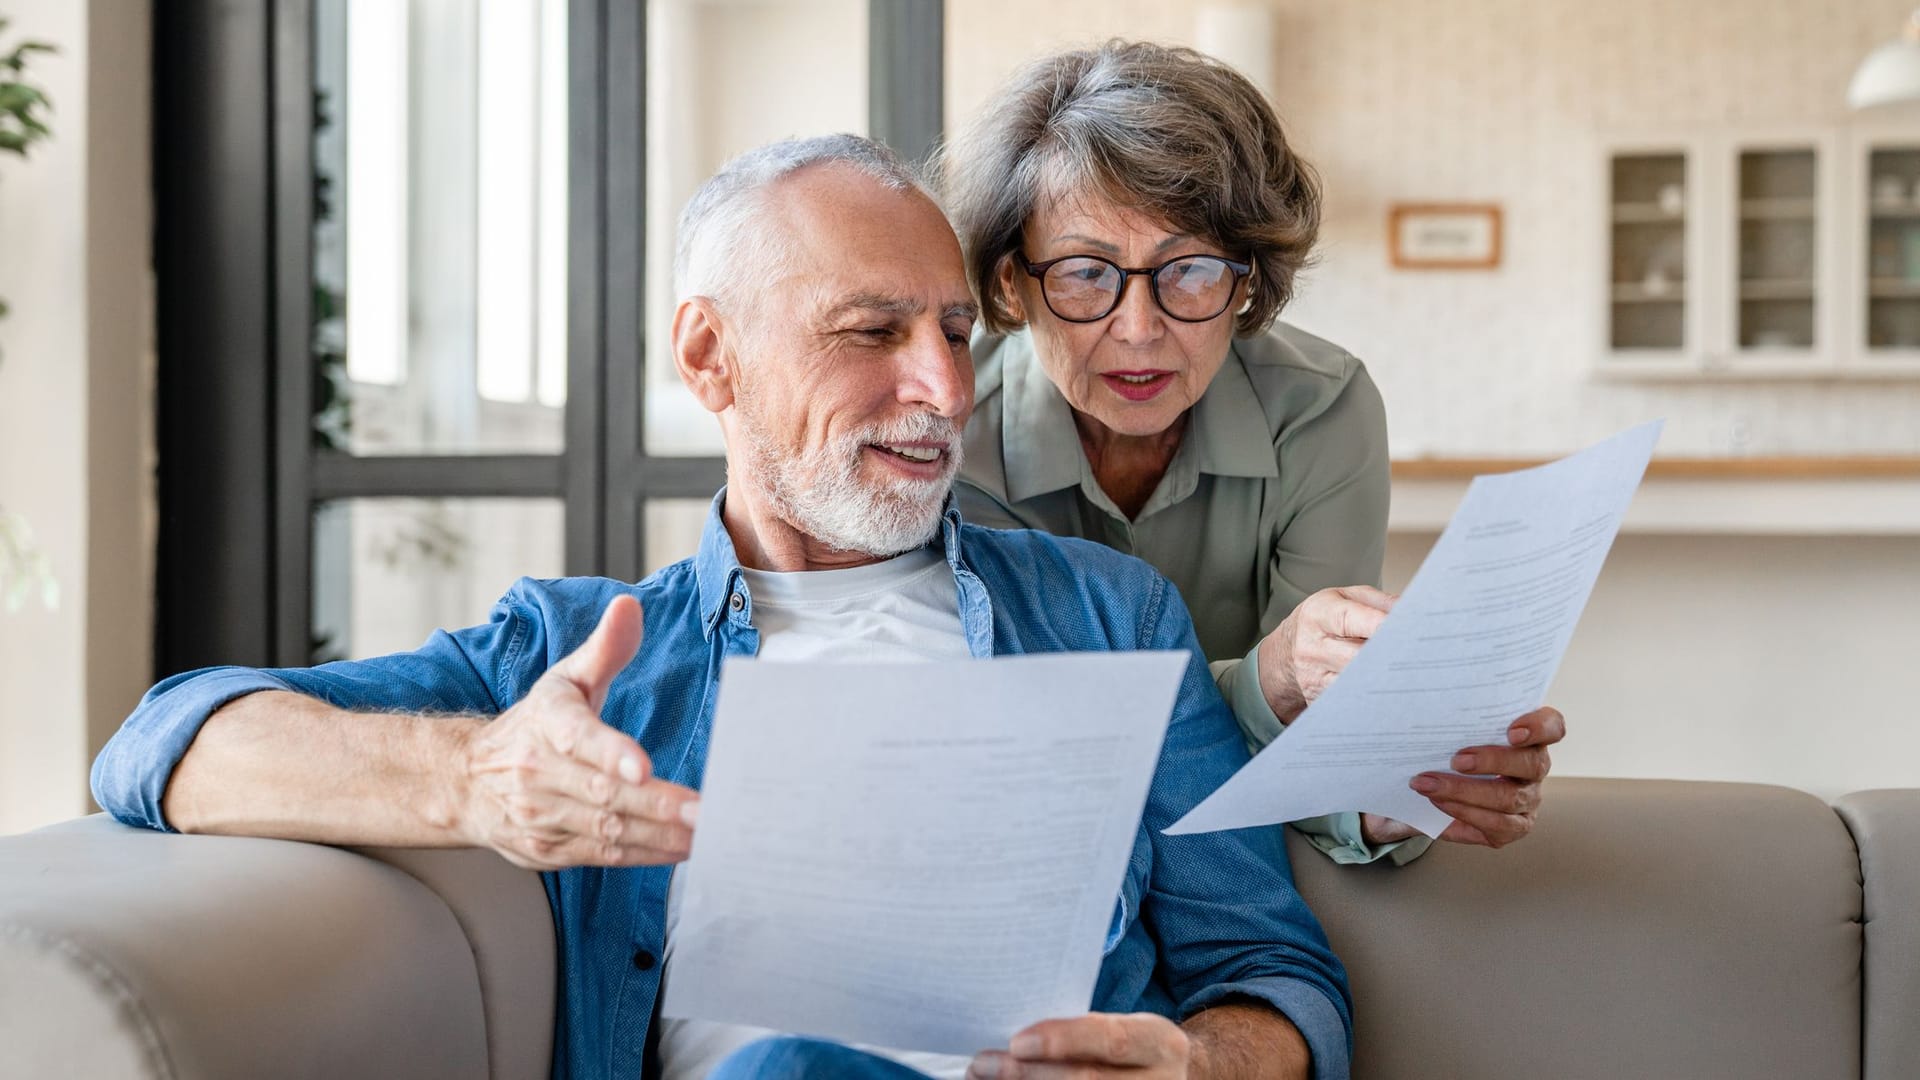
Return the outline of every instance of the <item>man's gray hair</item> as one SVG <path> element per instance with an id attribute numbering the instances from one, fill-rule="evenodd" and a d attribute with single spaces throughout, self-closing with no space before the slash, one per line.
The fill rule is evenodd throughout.
<path id="1" fill-rule="evenodd" d="M 850 166 L 892 190 L 932 195 L 922 177 L 883 143 L 850 133 L 786 139 L 747 151 L 731 159 L 696 191 L 679 218 L 674 277 L 677 298 L 700 295 L 719 299 L 730 295 L 742 278 L 756 282 L 772 275 L 791 253 L 775 231 L 754 227 L 766 204 L 765 193 L 774 183 L 803 169 L 816 165 L 839 164 Z"/>

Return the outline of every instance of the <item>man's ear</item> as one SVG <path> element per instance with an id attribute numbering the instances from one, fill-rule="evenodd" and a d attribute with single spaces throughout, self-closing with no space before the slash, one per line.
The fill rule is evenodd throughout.
<path id="1" fill-rule="evenodd" d="M 676 309 L 672 325 L 672 350 L 675 366 L 682 380 L 706 409 L 717 414 L 732 406 L 734 399 L 735 363 L 727 338 L 727 330 L 712 300 L 701 295 L 684 299 Z"/>
<path id="2" fill-rule="evenodd" d="M 1016 323 L 1025 323 L 1027 320 L 1020 292 L 1017 287 L 1022 272 L 1015 265 L 1013 253 L 1001 256 L 997 269 L 998 289 L 1001 305 L 1013 318 Z"/>

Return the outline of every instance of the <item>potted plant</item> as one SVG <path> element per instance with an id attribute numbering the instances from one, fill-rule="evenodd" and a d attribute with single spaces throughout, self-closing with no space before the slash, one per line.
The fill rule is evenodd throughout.
<path id="1" fill-rule="evenodd" d="M 36 53 L 54 53 L 54 47 L 41 41 L 22 41 L 9 48 L 4 42 L 9 21 L 0 17 L 0 154 L 25 159 L 34 145 L 52 136 L 43 116 L 52 109 L 45 92 L 25 81 L 28 61 Z M 36 591 L 43 605 L 51 610 L 57 603 L 57 586 L 44 553 L 35 546 L 26 520 L 0 504 L 0 606 L 11 612 L 19 609 Z M 0 320 L 9 312 L 4 298 L 0 298 Z"/>

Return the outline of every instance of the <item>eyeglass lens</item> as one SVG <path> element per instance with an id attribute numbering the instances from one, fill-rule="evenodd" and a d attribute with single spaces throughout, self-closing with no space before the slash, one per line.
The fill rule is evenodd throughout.
<path id="1" fill-rule="evenodd" d="M 1158 268 L 1152 276 L 1156 298 L 1167 314 L 1184 321 L 1204 321 L 1222 314 L 1230 303 L 1237 281 L 1228 261 L 1213 256 L 1195 256 L 1172 261 Z M 1041 278 L 1046 300 L 1057 315 L 1064 319 L 1090 321 L 1104 317 L 1117 306 L 1126 276 L 1118 266 L 1096 257 L 1072 257 L 1053 264 Z"/>

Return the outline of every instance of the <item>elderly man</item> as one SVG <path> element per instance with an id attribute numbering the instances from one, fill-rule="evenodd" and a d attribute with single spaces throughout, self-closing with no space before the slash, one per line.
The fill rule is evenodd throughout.
<path id="1" fill-rule="evenodd" d="M 635 584 L 598 579 L 520 580 L 481 627 L 435 634 L 416 652 L 302 670 L 211 669 L 166 680 L 150 693 L 94 766 L 96 797 L 121 820 L 154 828 L 349 843 L 488 846 L 543 875 L 555 918 L 562 968 L 555 1074 L 597 1076 L 1198 1076 L 1346 1076 L 1351 1024 L 1343 972 L 1291 882 L 1277 828 L 1169 838 L 1159 832 L 1244 763 L 1242 738 L 1210 678 L 1179 596 L 1144 564 L 1089 543 L 963 525 L 948 499 L 973 398 L 968 336 L 975 314 L 954 235 L 935 204 L 889 152 L 863 139 L 839 136 L 777 144 L 739 157 L 700 190 L 683 216 L 673 350 L 681 376 L 725 428 L 730 469 L 695 556 Z M 655 1018 L 662 978 L 671 978 L 678 899 L 671 868 L 688 855 L 721 658 L 922 660 L 1071 650 L 1182 649 L 1192 656 L 1149 795 L 1096 989 L 1095 1014 L 1045 1020 L 971 1059 L 864 1050 L 717 1024 Z"/>

